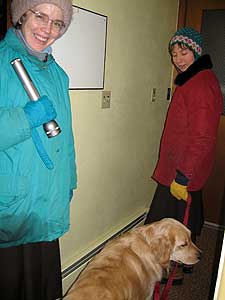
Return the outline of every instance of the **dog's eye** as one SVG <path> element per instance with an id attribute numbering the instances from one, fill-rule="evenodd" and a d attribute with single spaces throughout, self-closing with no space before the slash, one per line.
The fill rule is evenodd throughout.
<path id="1" fill-rule="evenodd" d="M 185 244 L 181 244 L 180 247 L 182 247 L 182 248 L 187 246 L 187 243 L 183 243 Z"/>

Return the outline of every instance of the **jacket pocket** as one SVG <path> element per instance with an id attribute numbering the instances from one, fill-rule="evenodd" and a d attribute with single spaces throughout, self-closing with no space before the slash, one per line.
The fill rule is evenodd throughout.
<path id="1" fill-rule="evenodd" d="M 5 208 L 9 207 L 15 203 L 16 202 L 22 200 L 27 193 L 28 184 L 27 182 L 27 178 L 23 176 L 12 175 L 4 174 L 0 174 L 0 207 L 2 208 L 6 207 Z"/>
<path id="2" fill-rule="evenodd" d="M 26 197 L 28 193 L 28 185 L 27 178 L 22 176 L 4 174 L 0 174 L 0 234 L 0 248 L 4 247 L 5 243 L 12 242 L 16 245 L 17 241 L 21 239 L 25 236 L 27 231 L 27 227 L 25 223 L 27 217 L 25 213 L 22 214 L 24 206 L 24 202 L 27 201 Z"/>

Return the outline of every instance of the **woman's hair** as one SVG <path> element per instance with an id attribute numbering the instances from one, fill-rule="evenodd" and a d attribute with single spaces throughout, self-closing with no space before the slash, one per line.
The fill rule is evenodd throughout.
<path id="1" fill-rule="evenodd" d="M 172 45 L 169 44 L 168 50 L 170 55 L 172 55 L 172 52 L 175 45 L 177 44 L 179 48 L 181 48 L 183 50 L 188 49 L 193 52 L 194 56 L 195 54 L 195 53 L 191 47 L 186 44 L 185 44 L 181 42 L 177 42 L 176 44 L 172 44 Z"/>
<path id="2" fill-rule="evenodd" d="M 22 23 L 26 20 L 27 16 L 27 12 L 23 14 L 17 22 L 14 27 L 17 29 L 21 29 Z"/>

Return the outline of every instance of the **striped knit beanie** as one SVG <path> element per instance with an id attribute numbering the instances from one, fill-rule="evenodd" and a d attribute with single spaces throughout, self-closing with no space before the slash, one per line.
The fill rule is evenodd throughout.
<path id="1" fill-rule="evenodd" d="M 186 46 L 191 50 L 194 52 L 195 58 L 196 59 L 197 59 L 201 56 L 202 52 L 202 38 L 200 33 L 194 29 L 189 27 L 185 27 L 176 31 L 169 43 L 169 48 L 171 51 L 172 46 L 177 43 L 182 44 Z"/>
<path id="2" fill-rule="evenodd" d="M 57 6 L 62 10 L 64 18 L 65 27 L 61 30 L 61 35 L 65 33 L 65 32 L 68 28 L 71 22 L 72 18 L 73 11 L 72 2 L 71 0 L 13 0 L 11 3 L 11 16 L 13 25 L 15 26 L 21 17 L 30 9 L 40 4 L 46 3 L 53 4 Z"/>

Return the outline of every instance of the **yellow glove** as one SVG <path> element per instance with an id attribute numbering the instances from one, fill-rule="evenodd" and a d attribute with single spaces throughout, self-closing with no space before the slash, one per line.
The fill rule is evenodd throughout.
<path id="1" fill-rule="evenodd" d="M 171 194 L 179 200 L 183 199 L 183 200 L 187 201 L 188 195 L 187 187 L 188 186 L 179 184 L 174 180 L 173 180 L 170 186 L 170 190 Z"/>

